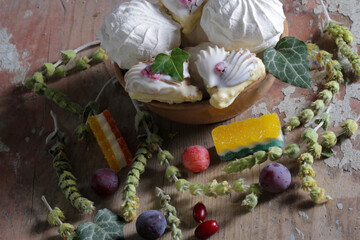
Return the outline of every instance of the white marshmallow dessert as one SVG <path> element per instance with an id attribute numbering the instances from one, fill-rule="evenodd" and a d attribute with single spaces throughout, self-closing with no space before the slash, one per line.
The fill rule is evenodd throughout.
<path id="1" fill-rule="evenodd" d="M 187 34 L 191 33 L 194 28 L 199 22 L 201 17 L 202 11 L 202 9 L 207 0 L 159 0 L 171 14 L 176 21 L 180 23 L 183 28 L 183 34 Z"/>
<path id="2" fill-rule="evenodd" d="M 150 102 L 154 100 L 161 102 L 172 104 L 174 103 L 193 102 L 200 101 L 202 98 L 202 93 L 196 86 L 190 85 L 189 80 L 190 75 L 188 69 L 188 62 L 184 62 L 183 68 L 184 70 L 183 76 L 185 81 L 179 81 L 174 79 L 169 75 L 158 73 L 153 73 L 151 70 L 152 64 L 154 59 L 146 62 L 142 62 L 132 67 L 125 75 L 125 89 L 131 98 L 143 102 Z"/>
<path id="3" fill-rule="evenodd" d="M 241 48 L 245 48 L 255 53 L 262 52 L 267 48 L 275 46 L 284 30 L 285 15 L 283 10 L 282 3 L 278 0 L 209 0 L 205 6 L 204 6 L 200 24 L 210 41 L 229 50 L 233 50 Z"/>
<path id="4" fill-rule="evenodd" d="M 168 51 L 179 46 L 181 41 L 181 26 L 176 22 L 165 12 L 161 6 L 150 3 L 145 0 L 131 0 L 133 1 L 123 3 L 106 18 L 98 32 L 98 37 L 101 42 L 101 46 L 106 52 L 110 59 L 117 63 L 121 69 L 129 69 L 140 61 L 144 61 L 159 53 Z"/>
<path id="5" fill-rule="evenodd" d="M 257 80 L 266 76 L 266 72 L 265 67 L 261 60 L 248 50 L 241 49 L 237 51 L 233 49 L 230 53 L 223 48 L 216 47 L 210 47 L 206 50 L 201 50 L 197 57 L 198 58 L 195 63 L 198 71 L 204 82 L 205 87 L 210 95 L 210 104 L 216 108 L 221 109 L 225 108 L 231 105 L 238 95 L 248 86 Z"/>

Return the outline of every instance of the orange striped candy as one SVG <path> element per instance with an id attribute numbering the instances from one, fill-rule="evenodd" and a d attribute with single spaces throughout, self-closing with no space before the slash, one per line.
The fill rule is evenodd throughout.
<path id="1" fill-rule="evenodd" d="M 105 111 L 98 115 L 92 116 L 87 120 L 97 141 L 107 161 L 110 168 L 116 172 L 118 172 L 124 167 L 132 164 L 131 160 L 132 156 L 126 143 L 116 124 L 109 111 L 105 109 Z"/>

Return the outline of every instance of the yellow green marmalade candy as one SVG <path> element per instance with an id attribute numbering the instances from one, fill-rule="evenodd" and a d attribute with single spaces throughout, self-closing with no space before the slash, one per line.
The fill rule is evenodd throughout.
<path id="1" fill-rule="evenodd" d="M 217 153 L 220 157 L 221 160 L 228 161 L 232 160 L 235 158 L 240 158 L 261 150 L 267 150 L 271 147 L 275 146 L 282 147 L 284 144 L 284 138 L 281 129 L 282 128 L 277 113 L 264 115 L 258 118 L 251 118 L 243 121 L 239 121 L 226 125 L 219 126 L 212 130 L 212 136 Z"/>

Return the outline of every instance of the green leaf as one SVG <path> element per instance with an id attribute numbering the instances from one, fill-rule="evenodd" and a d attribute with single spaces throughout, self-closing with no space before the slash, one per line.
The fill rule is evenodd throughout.
<path id="1" fill-rule="evenodd" d="M 155 73 L 161 73 L 166 74 L 179 81 L 183 81 L 184 80 L 183 73 L 183 64 L 190 56 L 187 52 L 179 48 L 174 48 L 171 53 L 170 56 L 166 54 L 162 53 L 158 54 L 155 59 L 154 63 L 153 63 L 151 71 Z"/>
<path id="2" fill-rule="evenodd" d="M 81 240 L 124 240 L 123 228 L 126 223 L 123 219 L 106 208 L 98 211 L 94 218 L 94 222 L 87 222 L 80 224 L 76 230 L 76 232 Z"/>
<path id="3" fill-rule="evenodd" d="M 265 50 L 264 55 L 264 63 L 267 71 L 273 75 L 281 81 L 285 82 L 298 87 L 306 88 L 311 89 L 310 68 L 309 63 L 308 52 L 306 44 L 302 41 L 296 38 L 292 37 L 283 37 L 277 44 L 274 48 L 269 48 Z"/>

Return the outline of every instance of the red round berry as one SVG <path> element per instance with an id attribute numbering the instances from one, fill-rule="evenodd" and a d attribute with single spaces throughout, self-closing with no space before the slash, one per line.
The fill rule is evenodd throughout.
<path id="1" fill-rule="evenodd" d="M 194 172 L 199 172 L 203 171 L 207 169 L 210 163 L 210 156 L 208 151 L 205 147 L 198 145 L 193 145 L 195 146 L 191 146 L 186 149 L 185 150 L 182 155 L 182 162 L 186 169 L 187 168 L 189 171 Z"/>
<path id="2" fill-rule="evenodd" d="M 207 212 L 206 213 L 206 209 L 205 205 L 201 202 L 199 202 L 194 206 L 193 211 L 193 216 L 194 220 L 201 223 L 202 222 L 205 220 Z"/>
<path id="3" fill-rule="evenodd" d="M 198 225 L 198 226 L 195 230 L 195 237 L 199 238 L 200 239 L 207 239 L 218 231 L 219 227 L 218 223 L 214 220 L 208 220 Z"/>

